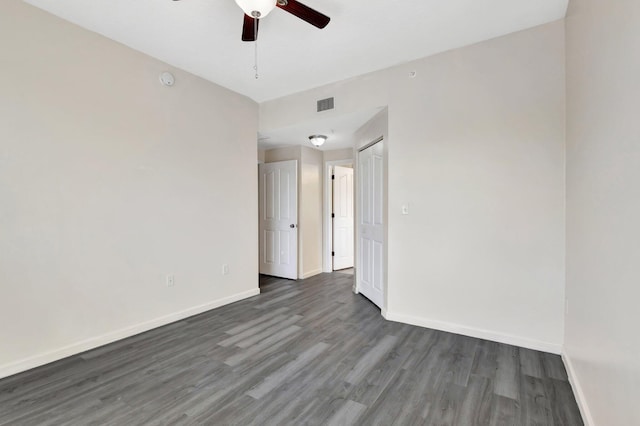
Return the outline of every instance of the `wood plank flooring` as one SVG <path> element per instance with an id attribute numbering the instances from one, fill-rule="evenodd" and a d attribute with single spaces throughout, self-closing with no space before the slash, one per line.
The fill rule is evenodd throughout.
<path id="1" fill-rule="evenodd" d="M 351 293 L 352 276 L 335 272 L 296 282 L 261 276 L 261 295 L 45 366 L 0 381 L 0 425 L 417 425 L 583 425 L 561 357 L 497 343 L 386 321 L 375 306 L 361 296 Z"/>

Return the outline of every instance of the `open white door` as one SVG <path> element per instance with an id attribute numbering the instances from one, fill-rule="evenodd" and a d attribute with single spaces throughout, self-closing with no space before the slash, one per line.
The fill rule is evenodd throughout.
<path id="1" fill-rule="evenodd" d="M 259 205 L 260 219 L 259 228 L 260 236 L 259 240 L 260 273 L 284 278 L 297 279 L 297 178 L 297 160 L 259 164 Z"/>
<path id="2" fill-rule="evenodd" d="M 383 142 L 381 141 L 358 153 L 358 173 L 359 177 L 358 188 L 359 205 L 358 220 L 359 248 L 359 262 L 357 274 L 357 290 L 379 307 L 383 308 L 384 294 L 384 203 L 383 184 L 384 180 L 383 159 Z"/>
<path id="3" fill-rule="evenodd" d="M 345 167 L 335 166 L 333 173 L 333 239 L 333 270 L 339 270 L 354 267 L 354 205 L 353 192 L 354 188 L 353 183 L 353 169 Z"/>

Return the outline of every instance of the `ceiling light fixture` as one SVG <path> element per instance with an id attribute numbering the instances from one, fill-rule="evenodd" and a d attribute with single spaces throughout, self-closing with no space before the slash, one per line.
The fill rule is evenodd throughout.
<path id="1" fill-rule="evenodd" d="M 308 137 L 312 145 L 316 146 L 314 147 L 319 147 L 323 145 L 327 139 L 327 136 L 323 135 L 313 135 Z"/>
<path id="2" fill-rule="evenodd" d="M 276 0 L 234 0 L 238 5 L 244 12 L 247 15 L 254 18 L 263 18 L 271 11 L 276 7 Z"/>

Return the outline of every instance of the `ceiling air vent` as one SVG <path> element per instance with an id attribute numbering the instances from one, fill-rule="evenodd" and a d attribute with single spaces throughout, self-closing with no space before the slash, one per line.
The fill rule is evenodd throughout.
<path id="1" fill-rule="evenodd" d="M 320 112 L 334 109 L 334 97 L 324 99 L 320 100 L 317 101 L 317 112 Z"/>

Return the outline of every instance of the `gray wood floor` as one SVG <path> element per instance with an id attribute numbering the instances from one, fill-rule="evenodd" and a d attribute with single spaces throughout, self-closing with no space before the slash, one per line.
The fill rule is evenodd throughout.
<path id="1" fill-rule="evenodd" d="M 21 374 L 0 380 L 0 425 L 132 425 L 153 424 L 270 425 L 306 424 L 339 425 L 583 425 L 560 356 L 386 321 L 368 300 L 351 292 L 352 276 L 335 272 L 296 282 L 261 276 L 261 295 Z"/>

